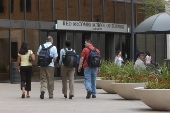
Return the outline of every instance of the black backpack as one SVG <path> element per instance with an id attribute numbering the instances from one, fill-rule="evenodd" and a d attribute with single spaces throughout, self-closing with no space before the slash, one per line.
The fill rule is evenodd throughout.
<path id="1" fill-rule="evenodd" d="M 89 50 L 88 60 L 89 61 L 87 61 L 89 66 L 92 67 L 100 67 L 101 63 L 101 58 L 100 54 L 96 51 L 96 49 L 95 47 L 93 51 L 91 48 L 87 47 L 90 51 Z"/>
<path id="2" fill-rule="evenodd" d="M 73 51 L 67 51 L 65 47 L 64 49 L 65 51 L 65 55 L 62 56 L 62 61 L 64 65 L 64 66 L 71 67 L 77 67 L 77 56 L 73 49 L 71 50 Z"/>
<path id="3" fill-rule="evenodd" d="M 38 58 L 38 64 L 37 62 L 38 66 L 47 67 L 52 61 L 53 57 L 50 56 L 50 48 L 51 48 L 54 46 L 52 45 L 47 48 L 45 48 L 43 44 L 42 46 L 41 44 L 42 48 L 39 53 Z"/>

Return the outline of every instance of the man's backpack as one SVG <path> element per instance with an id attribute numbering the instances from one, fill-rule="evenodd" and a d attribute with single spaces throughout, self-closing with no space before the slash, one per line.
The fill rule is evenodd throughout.
<path id="1" fill-rule="evenodd" d="M 41 44 L 42 48 L 39 53 L 38 58 L 38 66 L 46 67 L 51 63 L 53 58 L 50 56 L 50 48 L 51 48 L 54 46 L 52 45 L 46 48 L 45 48 L 43 44 L 42 46 Z"/>
<path id="2" fill-rule="evenodd" d="M 62 61 L 64 65 L 64 66 L 71 67 L 77 67 L 77 56 L 73 49 L 71 50 L 73 51 L 67 51 L 64 47 L 65 53 L 66 54 L 62 56 Z"/>
<path id="3" fill-rule="evenodd" d="M 89 50 L 88 60 L 89 61 L 87 61 L 89 66 L 92 67 L 100 67 L 101 63 L 101 58 L 100 54 L 96 51 L 96 49 L 95 47 L 93 51 L 91 48 L 87 47 L 90 51 Z"/>

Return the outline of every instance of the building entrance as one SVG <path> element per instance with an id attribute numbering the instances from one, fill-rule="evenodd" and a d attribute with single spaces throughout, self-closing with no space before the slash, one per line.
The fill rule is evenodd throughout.
<path id="1" fill-rule="evenodd" d="M 114 37 L 115 51 L 116 53 L 119 49 L 120 50 L 122 51 L 122 55 L 124 59 L 125 60 L 129 60 L 130 58 L 130 34 L 115 34 Z"/>
<path id="2" fill-rule="evenodd" d="M 123 59 L 127 60 L 128 59 L 130 58 L 130 34 L 118 34 L 114 33 L 116 34 L 105 34 L 105 59 L 108 60 L 114 61 L 115 55 L 115 53 L 119 50 L 123 51 L 122 52 L 122 55 Z"/>

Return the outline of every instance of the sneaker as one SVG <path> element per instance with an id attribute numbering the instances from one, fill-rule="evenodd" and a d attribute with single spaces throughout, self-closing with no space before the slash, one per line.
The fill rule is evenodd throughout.
<path id="1" fill-rule="evenodd" d="M 88 91 L 87 94 L 86 99 L 89 99 L 91 96 L 92 92 L 90 91 Z"/>
<path id="2" fill-rule="evenodd" d="M 74 95 L 70 95 L 69 98 L 69 99 L 73 99 L 71 98 L 74 97 Z"/>
<path id="3" fill-rule="evenodd" d="M 49 93 L 49 99 L 52 99 L 53 97 L 53 93 Z"/>
<path id="4" fill-rule="evenodd" d="M 41 91 L 40 98 L 43 99 L 44 99 L 44 96 L 45 92 L 43 91 Z"/>
<path id="5" fill-rule="evenodd" d="M 67 98 L 67 95 L 64 95 L 65 98 Z"/>
<path id="6" fill-rule="evenodd" d="M 21 98 L 25 98 L 25 93 L 23 93 L 21 97 Z"/>
<path id="7" fill-rule="evenodd" d="M 53 97 L 54 96 L 49 96 L 49 99 L 52 99 Z"/>
<path id="8" fill-rule="evenodd" d="M 92 95 L 92 98 L 96 98 L 96 95 Z"/>

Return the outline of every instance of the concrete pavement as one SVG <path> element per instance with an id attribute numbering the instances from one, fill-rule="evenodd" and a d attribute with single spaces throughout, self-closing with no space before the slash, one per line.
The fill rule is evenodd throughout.
<path id="1" fill-rule="evenodd" d="M 151 109 L 142 102 L 139 100 L 132 101 L 130 100 L 125 100 L 116 94 L 107 94 L 104 90 L 100 89 L 97 89 L 97 98 L 93 99 L 95 98 L 85 99 L 86 93 L 82 80 L 80 81 L 75 81 L 75 97 L 72 98 L 74 99 L 64 99 L 63 95 L 61 92 L 62 87 L 61 82 L 61 80 L 55 80 L 55 85 L 54 96 L 53 100 L 48 98 L 48 94 L 46 91 L 44 100 L 39 98 L 40 92 L 40 83 L 38 82 L 32 82 L 32 90 L 30 93 L 30 98 L 21 99 L 21 95 L 20 84 L 0 83 L 0 113 L 163 113 L 160 111 L 155 111 Z"/>

